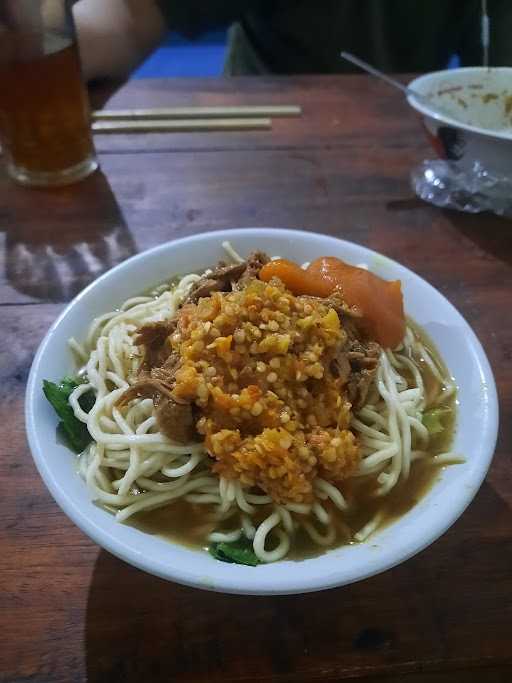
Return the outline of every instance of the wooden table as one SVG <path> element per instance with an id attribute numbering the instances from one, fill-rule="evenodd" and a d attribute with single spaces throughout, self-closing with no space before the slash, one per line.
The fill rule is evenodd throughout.
<path id="1" fill-rule="evenodd" d="M 169 104 L 298 103 L 305 109 L 302 119 L 276 120 L 272 132 L 98 137 L 102 172 L 75 187 L 51 192 L 18 189 L 0 174 L 0 315 L 2 335 L 0 374 L 1 591 L 0 681 L 22 683 L 222 681 L 334 681 L 353 677 L 365 681 L 430 683 L 512 681 L 512 479 L 510 461 L 512 446 L 512 224 L 494 217 L 461 215 L 432 208 L 413 197 L 407 177 L 412 166 L 430 154 L 416 119 L 393 91 L 364 77 L 305 77 L 268 79 L 139 81 L 127 84 L 110 101 L 108 107 Z M 469 509 L 447 534 L 417 557 L 377 577 L 336 590 L 303 596 L 258 598 L 213 594 L 169 584 L 128 566 L 94 545 L 57 508 L 36 472 L 25 440 L 23 412 L 24 389 L 34 350 L 65 302 L 100 272 L 132 254 L 178 236 L 238 226 L 296 227 L 324 232 L 364 244 L 402 262 L 427 279 L 453 302 L 473 327 L 485 347 L 496 374 L 501 402 L 501 432 L 491 472 Z"/>

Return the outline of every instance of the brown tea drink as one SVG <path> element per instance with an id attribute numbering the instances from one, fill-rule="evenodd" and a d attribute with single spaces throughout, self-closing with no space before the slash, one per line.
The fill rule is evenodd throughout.
<path id="1" fill-rule="evenodd" d="M 8 171 L 13 178 L 25 184 L 46 186 L 66 184 L 83 178 L 97 168 L 91 132 L 87 95 L 82 81 L 78 51 L 73 35 L 69 36 L 62 32 L 44 32 L 40 34 L 34 32 L 26 33 L 18 26 L 10 30 L 0 38 L 7 38 L 3 51 L 0 47 L 0 138 L 6 156 Z"/>

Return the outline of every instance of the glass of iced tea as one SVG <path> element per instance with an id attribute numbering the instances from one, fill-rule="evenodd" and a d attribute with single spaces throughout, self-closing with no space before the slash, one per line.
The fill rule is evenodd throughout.
<path id="1" fill-rule="evenodd" d="M 6 160 L 8 172 L 13 179 L 25 185 L 44 187 L 63 185 L 78 181 L 96 170 L 98 166 L 93 145 L 87 94 L 83 83 L 70 0 L 0 0 L 0 140 Z"/>

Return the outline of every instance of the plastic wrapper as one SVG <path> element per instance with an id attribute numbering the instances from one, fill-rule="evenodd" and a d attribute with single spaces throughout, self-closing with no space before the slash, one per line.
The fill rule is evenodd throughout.
<path id="1" fill-rule="evenodd" d="M 471 213 L 477 213 L 487 211 L 492 212 L 498 215 L 512 217 L 512 178 L 495 175 L 488 171 L 477 161 L 470 170 L 463 170 L 459 168 L 456 162 L 439 160 L 425 160 L 411 172 L 411 184 L 418 197 L 436 206 Z"/>

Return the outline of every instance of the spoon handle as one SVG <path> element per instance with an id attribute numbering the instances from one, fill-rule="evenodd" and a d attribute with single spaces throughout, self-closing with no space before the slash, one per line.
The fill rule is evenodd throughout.
<path id="1" fill-rule="evenodd" d="M 433 103 L 430 97 L 424 95 L 405 85 L 352 54 L 347 52 L 341 51 L 340 56 L 363 70 L 380 79 L 403 92 L 407 96 L 413 97 L 416 100 L 426 106 L 435 113 L 453 118 L 452 114 L 447 111 L 437 103 Z"/>
<path id="2" fill-rule="evenodd" d="M 417 96 L 415 92 L 395 79 L 350 53 L 342 51 L 339 56 L 348 61 L 374 76 L 386 82 L 390 85 L 400 90 L 405 93 L 403 94 Z"/>

